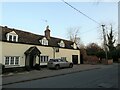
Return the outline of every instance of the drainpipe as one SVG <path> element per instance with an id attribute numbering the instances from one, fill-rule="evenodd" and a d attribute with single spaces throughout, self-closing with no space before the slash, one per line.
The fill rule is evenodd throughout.
<path id="1" fill-rule="evenodd" d="M 40 55 L 38 55 L 39 59 L 39 66 L 41 62 L 40 58 Z"/>
<path id="2" fill-rule="evenodd" d="M 53 47 L 53 57 L 55 60 L 55 47 Z"/>

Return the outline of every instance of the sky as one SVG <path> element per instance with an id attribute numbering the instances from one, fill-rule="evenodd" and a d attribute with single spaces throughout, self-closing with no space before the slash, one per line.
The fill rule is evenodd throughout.
<path id="1" fill-rule="evenodd" d="M 98 26 L 98 24 L 92 21 L 83 15 L 79 13 L 72 8 L 67 5 L 63 2 L 62 1 L 60 2 L 9 2 L 5 1 L 7 2 L 2 2 L 0 3 L 0 7 L 2 7 L 0 11 L 1 12 L 0 19 L 1 17 L 0 25 L 3 26 L 8 26 L 8 27 L 17 29 L 30 32 L 41 35 L 43 35 L 47 25 L 49 25 L 51 31 L 51 35 L 52 37 L 56 37 L 64 39 L 68 39 L 68 30 L 71 28 L 79 28 L 79 32 L 78 35 L 81 39 L 81 41 L 84 45 L 88 45 L 90 43 L 96 43 L 100 45 L 102 42 L 100 38 L 101 38 L 102 29 L 100 26 L 101 24 L 105 24 L 108 25 L 112 23 L 114 27 L 116 32 L 117 32 L 118 18 L 118 3 L 116 2 L 67 2 L 88 16 L 100 23 Z M 47 23 L 46 21 L 47 19 Z"/>

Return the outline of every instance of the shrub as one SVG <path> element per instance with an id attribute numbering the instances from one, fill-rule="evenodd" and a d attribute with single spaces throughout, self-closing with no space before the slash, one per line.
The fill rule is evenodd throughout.
<path id="1" fill-rule="evenodd" d="M 96 55 L 97 57 L 101 59 L 106 58 L 105 52 L 103 51 L 99 51 Z"/>
<path id="2" fill-rule="evenodd" d="M 25 68 L 28 72 L 29 71 L 32 69 L 28 66 L 25 66 Z"/>
<path id="3" fill-rule="evenodd" d="M 4 65 L 0 63 L 0 75 L 2 73 L 3 74 L 5 70 L 5 65 Z"/>
<path id="4" fill-rule="evenodd" d="M 40 65 L 39 64 L 35 64 L 35 66 L 34 66 L 36 70 L 40 70 Z"/>

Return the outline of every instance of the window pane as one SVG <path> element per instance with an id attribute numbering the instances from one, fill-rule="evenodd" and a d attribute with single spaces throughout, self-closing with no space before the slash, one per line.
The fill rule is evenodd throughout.
<path id="1" fill-rule="evenodd" d="M 65 61 L 66 59 L 66 57 L 61 57 L 61 59 Z"/>
<path id="2" fill-rule="evenodd" d="M 16 36 L 13 36 L 13 41 L 16 41 Z"/>
<path id="3" fill-rule="evenodd" d="M 14 57 L 11 57 L 11 62 L 9 63 L 13 65 L 14 63 Z"/>
<path id="4" fill-rule="evenodd" d="M 12 41 L 12 35 L 9 35 L 9 41 Z"/>
<path id="5" fill-rule="evenodd" d="M 19 63 L 19 57 L 14 57 L 16 58 L 15 61 L 15 65 L 18 65 Z"/>
<path id="6" fill-rule="evenodd" d="M 45 57 L 41 56 L 41 62 L 45 62 L 43 60 L 45 59 L 43 58 Z"/>
<path id="7" fill-rule="evenodd" d="M 47 63 L 48 61 L 48 55 L 47 57 Z"/>
<path id="8" fill-rule="evenodd" d="M 46 60 L 46 56 L 44 56 L 44 63 Z"/>
<path id="9" fill-rule="evenodd" d="M 5 65 L 9 65 L 9 57 L 5 57 Z"/>
<path id="10" fill-rule="evenodd" d="M 45 56 L 45 62 L 47 62 L 47 56 Z"/>
<path id="11" fill-rule="evenodd" d="M 48 56 L 41 56 L 41 62 L 48 62 Z"/>
<path id="12" fill-rule="evenodd" d="M 46 60 L 46 56 L 44 56 L 44 63 Z"/>
<path id="13" fill-rule="evenodd" d="M 48 45 L 48 41 L 46 40 L 44 44 L 44 45 Z"/>

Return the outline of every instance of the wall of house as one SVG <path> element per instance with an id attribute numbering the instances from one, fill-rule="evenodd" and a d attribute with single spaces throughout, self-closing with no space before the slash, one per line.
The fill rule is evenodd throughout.
<path id="1" fill-rule="evenodd" d="M 14 43 L 2 42 L 0 40 L 0 45 L 2 45 L 2 48 L 0 48 L 0 51 L 2 51 L 2 58 L 0 60 L 1 63 L 5 64 L 4 60 L 5 58 L 5 56 L 19 56 L 20 58 L 19 66 L 6 66 L 6 68 L 13 67 L 21 67 L 25 66 L 25 56 L 24 52 L 30 48 L 31 47 L 36 45 L 21 44 Z M 78 55 L 78 63 L 80 63 L 80 56 L 79 56 L 80 54 L 79 50 L 75 50 L 65 49 L 60 48 L 59 51 L 60 52 L 55 52 L 55 58 L 67 57 L 65 58 L 69 61 L 72 61 L 72 55 Z M 49 59 L 54 58 L 54 51 L 52 47 L 37 46 L 38 50 L 39 49 L 41 53 L 41 55 L 49 56 Z M 36 62 L 34 59 L 34 64 L 37 63 L 38 63 L 39 59 L 40 58 L 36 57 Z M 41 65 L 45 65 L 48 63 L 41 63 Z"/>
<path id="2" fill-rule="evenodd" d="M 25 66 L 25 56 L 24 52 L 28 49 L 29 49 L 30 46 L 21 44 L 16 44 L 12 43 L 2 42 L 2 61 L 4 65 L 5 63 L 4 59 L 5 61 L 5 56 L 19 56 L 20 58 L 20 63 L 19 61 L 20 66 L 10 66 L 11 67 L 18 67 Z M 9 66 L 5 66 L 8 67 L 9 67 Z"/>
<path id="3" fill-rule="evenodd" d="M 55 54 L 55 58 L 67 57 L 66 58 L 66 60 L 72 62 L 72 55 L 78 55 L 78 64 L 80 64 L 80 51 L 78 50 L 67 49 L 59 48 L 59 52 L 56 52 Z"/>
<path id="4" fill-rule="evenodd" d="M 5 64 L 4 59 L 5 56 L 20 56 L 20 66 L 16 66 L 19 67 L 25 66 L 25 56 L 24 52 L 30 48 L 31 47 L 36 45 L 32 45 L 22 44 L 12 43 L 2 42 L 2 51 L 1 49 L 2 53 L 2 60 L 1 60 L 3 64 Z M 37 46 L 37 47 L 41 52 L 42 54 L 40 55 L 46 55 L 50 57 L 48 58 L 53 58 L 53 49 L 50 47 Z M 40 59 L 38 57 L 35 59 Z M 38 63 L 38 60 L 35 61 Z M 13 67 L 15 66 L 11 66 L 9 67 Z M 5 66 L 8 67 L 10 66 Z"/>
<path id="5" fill-rule="evenodd" d="M 48 56 L 50 60 L 52 57 L 53 59 L 53 48 L 51 47 L 38 46 L 37 47 L 41 52 L 41 56 Z M 41 62 L 40 65 L 47 65 L 47 62 Z M 38 59 L 40 58 L 36 58 L 37 64 L 39 60 Z"/>

